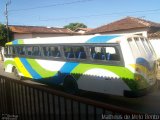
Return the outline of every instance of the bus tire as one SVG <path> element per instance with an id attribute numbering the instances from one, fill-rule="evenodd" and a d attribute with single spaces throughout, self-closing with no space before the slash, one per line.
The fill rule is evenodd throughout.
<path id="1" fill-rule="evenodd" d="M 74 78 L 73 76 L 69 75 L 67 75 L 64 80 L 63 85 L 64 91 L 71 94 L 77 94 L 78 92 L 78 86 L 77 82 Z"/>
<path id="2" fill-rule="evenodd" d="M 18 74 L 18 70 L 14 67 L 13 66 L 13 70 L 12 70 L 14 75 L 17 80 L 21 80 L 21 76 Z"/>

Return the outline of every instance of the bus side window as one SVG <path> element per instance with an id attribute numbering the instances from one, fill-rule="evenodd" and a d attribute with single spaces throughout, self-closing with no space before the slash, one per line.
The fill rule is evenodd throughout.
<path id="1" fill-rule="evenodd" d="M 27 46 L 26 49 L 27 55 L 31 56 L 32 55 L 32 51 L 33 47 L 29 46 Z"/>
<path id="2" fill-rule="evenodd" d="M 5 54 L 8 55 L 12 55 L 12 53 L 13 49 L 12 51 L 13 47 L 12 46 L 9 46 L 5 47 Z"/>
<path id="3" fill-rule="evenodd" d="M 9 55 L 9 46 L 6 46 L 4 50 L 4 54 L 7 55 Z"/>
<path id="4" fill-rule="evenodd" d="M 8 51 L 11 56 L 12 53 L 12 46 L 9 46 L 9 50 Z"/>
<path id="5" fill-rule="evenodd" d="M 63 50 L 64 50 L 65 57 L 68 59 L 69 58 L 82 59 L 86 59 L 86 54 L 83 47 L 81 46 L 65 46 Z"/>
<path id="6" fill-rule="evenodd" d="M 7 45 L 4 49 L 4 55 L 7 55 L 8 51 L 7 50 Z"/>
<path id="7" fill-rule="evenodd" d="M 117 52 L 115 47 L 112 47 L 108 46 L 110 47 L 98 46 L 94 46 L 96 47 L 91 47 L 90 49 L 90 53 L 92 57 L 92 59 L 99 60 L 107 60 L 120 61 L 120 56 L 118 52 L 118 50 Z"/>
<path id="8" fill-rule="evenodd" d="M 49 58 L 49 47 L 45 46 L 43 47 L 42 48 L 43 55 L 47 57 L 48 56 Z"/>
<path id="9" fill-rule="evenodd" d="M 120 55 L 118 51 L 115 47 L 106 47 L 106 53 L 108 53 L 108 57 L 107 55 L 108 59 L 107 60 L 120 61 Z"/>
<path id="10" fill-rule="evenodd" d="M 59 51 L 58 47 L 54 46 L 55 47 L 51 46 L 53 47 L 49 47 L 49 56 L 54 57 L 60 57 L 61 56 L 60 53 L 60 49 Z"/>
<path id="11" fill-rule="evenodd" d="M 13 47 L 13 51 L 12 52 L 14 56 L 16 53 L 16 49 L 14 45 Z"/>
<path id="12" fill-rule="evenodd" d="M 75 58 L 80 59 L 86 59 L 86 54 L 83 47 L 81 46 L 75 46 L 74 48 L 73 46 L 73 51 L 75 55 Z"/>
<path id="13" fill-rule="evenodd" d="M 41 54 L 40 50 L 38 46 L 34 46 L 33 49 L 32 55 L 36 56 L 40 56 Z"/>
<path id="14" fill-rule="evenodd" d="M 50 46 L 44 46 L 43 48 L 42 46 L 43 55 L 47 57 L 57 57 L 55 58 L 61 57 L 60 51 L 58 47 L 57 46 L 53 46 L 49 47 Z"/>
<path id="15" fill-rule="evenodd" d="M 18 46 L 16 47 L 17 49 L 17 53 L 20 55 L 25 55 L 25 47 L 23 46 Z"/>
<path id="16" fill-rule="evenodd" d="M 75 55 L 74 55 L 72 47 L 68 46 L 66 47 L 64 47 L 64 50 L 63 48 L 65 56 L 67 59 L 70 58 L 75 58 Z"/>

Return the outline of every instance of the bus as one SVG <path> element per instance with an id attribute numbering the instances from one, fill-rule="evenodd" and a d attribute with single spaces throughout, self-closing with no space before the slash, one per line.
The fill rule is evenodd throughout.
<path id="1" fill-rule="evenodd" d="M 41 38 L 19 39 L 6 43 L 5 50 L 5 57 L 4 61 L 5 67 L 5 71 L 10 73 L 14 73 L 18 80 L 23 76 L 49 85 L 58 85 L 63 86 L 64 90 L 70 93 L 76 93 L 80 90 L 88 91 L 96 93 L 109 94 L 121 96 L 138 96 L 142 95 L 148 91 L 156 85 L 156 58 L 155 53 L 149 41 L 145 37 L 133 35 L 126 36 L 120 35 L 83 35 L 79 36 L 71 36 L 55 37 Z"/>

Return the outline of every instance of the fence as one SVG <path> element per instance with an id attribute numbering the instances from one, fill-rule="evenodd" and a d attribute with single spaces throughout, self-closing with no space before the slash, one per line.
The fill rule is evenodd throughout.
<path id="1" fill-rule="evenodd" d="M 2 76 L 0 76 L 0 111 L 1 119 L 9 118 L 13 120 L 13 119 L 17 120 L 98 120 L 115 118 L 119 119 L 123 118 L 123 115 L 128 114 L 128 115 L 135 114 L 139 114 L 132 111 L 118 107 L 103 103 L 77 96 L 68 94 L 61 91 L 55 90 L 45 87 L 41 85 L 35 85 L 21 81 L 16 80 Z"/>

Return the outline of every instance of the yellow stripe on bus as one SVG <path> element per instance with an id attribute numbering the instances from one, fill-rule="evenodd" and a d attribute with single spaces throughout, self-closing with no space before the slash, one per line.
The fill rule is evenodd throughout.
<path id="1" fill-rule="evenodd" d="M 8 43 L 5 44 L 7 45 L 12 45 L 12 42 L 8 42 Z"/>
<path id="2" fill-rule="evenodd" d="M 19 58 L 15 58 L 14 60 L 16 64 L 16 65 L 22 74 L 26 77 L 32 78 L 31 74 L 30 74 L 21 62 Z"/>
<path id="3" fill-rule="evenodd" d="M 130 64 L 134 69 L 138 69 L 136 68 L 140 69 L 140 72 L 141 70 L 144 74 L 148 74 L 149 70 L 145 67 L 141 65 L 137 64 Z"/>

